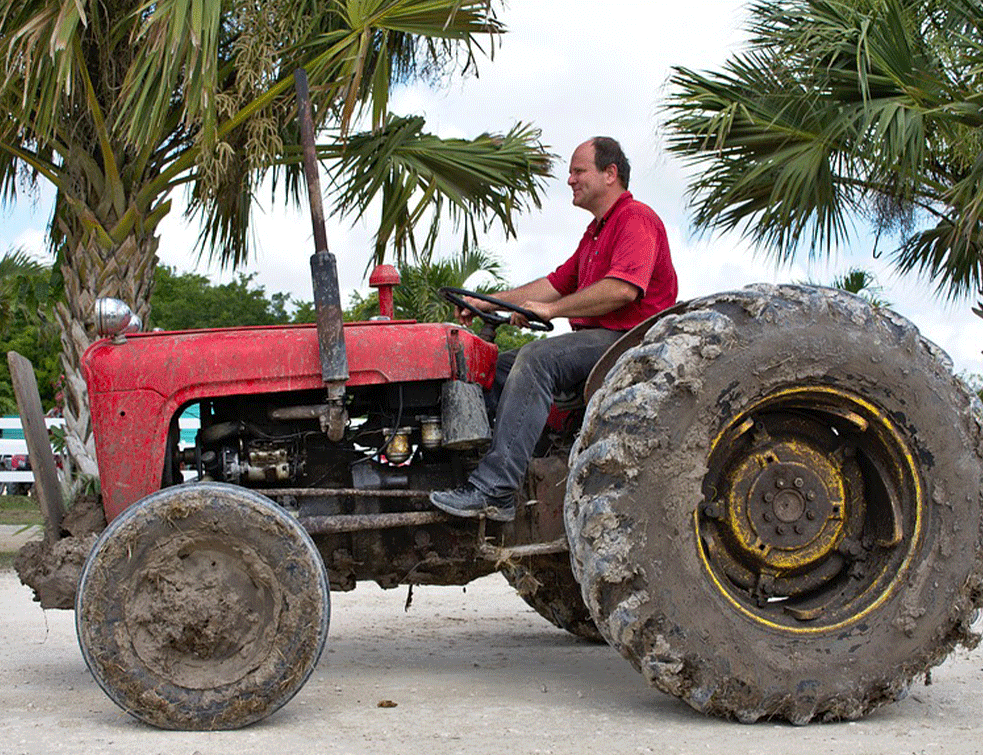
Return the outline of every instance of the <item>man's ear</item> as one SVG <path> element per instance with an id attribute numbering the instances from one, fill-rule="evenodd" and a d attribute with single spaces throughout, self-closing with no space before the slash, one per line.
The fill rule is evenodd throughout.
<path id="1" fill-rule="evenodd" d="M 604 172 L 606 179 L 606 184 L 611 185 L 619 181 L 618 177 L 617 166 L 612 163 L 605 167 Z"/>

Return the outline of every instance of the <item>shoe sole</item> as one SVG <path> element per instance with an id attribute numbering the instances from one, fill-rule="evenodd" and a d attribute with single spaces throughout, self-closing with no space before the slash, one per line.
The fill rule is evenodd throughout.
<path id="1" fill-rule="evenodd" d="M 484 517 L 492 521 L 505 522 L 513 521 L 515 518 L 515 509 L 502 509 L 492 506 L 486 506 L 484 510 L 467 511 L 451 507 L 431 498 L 430 501 L 433 506 L 451 515 L 463 518 L 479 518 Z"/>
<path id="2" fill-rule="evenodd" d="M 501 522 L 509 522 L 515 520 L 515 509 L 501 509 L 496 507 L 488 506 L 485 511 L 484 514 L 489 520 Z"/>

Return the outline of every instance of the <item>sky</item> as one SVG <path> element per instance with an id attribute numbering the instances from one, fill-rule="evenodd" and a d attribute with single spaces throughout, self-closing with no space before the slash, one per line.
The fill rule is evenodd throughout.
<path id="1" fill-rule="evenodd" d="M 952 356 L 957 372 L 983 374 L 983 321 L 970 312 L 976 298 L 949 303 L 934 295 L 934 284 L 916 276 L 897 277 L 890 264 L 891 242 L 881 242 L 883 254 L 875 257 L 864 228 L 858 228 L 853 242 L 836 250 L 828 261 L 810 263 L 805 249 L 790 266 L 780 267 L 737 235 L 700 235 L 694 232 L 686 199 L 687 169 L 664 149 L 665 135 L 660 125 L 671 66 L 713 70 L 744 44 L 745 0 L 689 0 L 683 4 L 634 0 L 603 4 L 589 0 L 527 0 L 510 4 L 499 15 L 509 29 L 491 59 L 479 57 L 478 76 L 455 80 L 439 91 L 418 84 L 396 90 L 391 105 L 394 113 L 424 115 L 428 131 L 444 137 L 472 138 L 486 131 L 507 132 L 516 122 L 531 123 L 541 130 L 543 143 L 559 157 L 545 191 L 543 207 L 518 217 L 517 238 L 506 239 L 494 228 L 480 244 L 503 261 L 508 279 L 517 285 L 550 272 L 572 253 L 591 216 L 572 205 L 566 178 L 568 159 L 576 145 L 595 135 L 618 138 L 632 163 L 631 190 L 635 197 L 653 207 L 666 224 L 683 300 L 759 282 L 827 282 L 857 266 L 873 272 L 882 289 L 879 295 Z M 308 259 L 314 248 L 308 211 L 270 204 L 261 191 L 262 205 L 255 210 L 256 254 L 241 271 L 256 274 L 254 281 L 269 293 L 284 291 L 298 300 L 312 300 Z M 338 261 L 343 304 L 353 290 L 369 291 L 363 277 L 371 251 L 371 217 L 364 222 L 328 219 L 328 244 Z M 175 210 L 160 224 L 159 260 L 180 270 L 205 274 L 217 282 L 229 280 L 232 274 L 199 262 L 192 252 L 199 231 L 180 216 L 181 193 L 175 195 Z M 44 191 L 33 201 L 23 200 L 0 216 L 0 252 L 16 245 L 40 253 L 50 209 L 50 191 Z M 447 233 L 437 254 L 453 255 L 460 247 L 460 237 Z"/>

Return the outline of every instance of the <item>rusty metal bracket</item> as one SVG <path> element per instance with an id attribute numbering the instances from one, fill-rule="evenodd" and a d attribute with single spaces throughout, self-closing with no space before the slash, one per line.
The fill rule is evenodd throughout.
<path id="1" fill-rule="evenodd" d="M 386 498 L 427 499 L 432 491 L 428 490 L 408 489 L 402 490 L 362 488 L 332 488 L 251 488 L 257 493 L 271 498 L 283 496 L 302 497 L 331 496 L 354 496 L 363 497 Z"/>
<path id="2" fill-rule="evenodd" d="M 405 512 L 401 513 L 354 515 L 335 515 L 302 517 L 297 520 L 309 534 L 335 534 L 443 523 L 449 521 L 449 517 L 441 512 Z"/>
<path id="3" fill-rule="evenodd" d="M 565 552 L 570 549 L 566 537 L 545 543 L 539 543 L 517 546 L 496 546 L 484 541 L 479 548 L 479 554 L 485 559 L 499 564 L 514 558 L 522 558 L 532 556 Z"/>

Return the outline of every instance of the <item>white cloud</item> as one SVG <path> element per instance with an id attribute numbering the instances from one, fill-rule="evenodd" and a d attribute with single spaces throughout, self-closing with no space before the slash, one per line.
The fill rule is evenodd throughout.
<path id="1" fill-rule="evenodd" d="M 23 228 L 14 238 L 11 245 L 15 248 L 21 249 L 26 253 L 38 259 L 47 260 L 50 256 L 47 251 L 47 235 L 43 228 Z"/>

